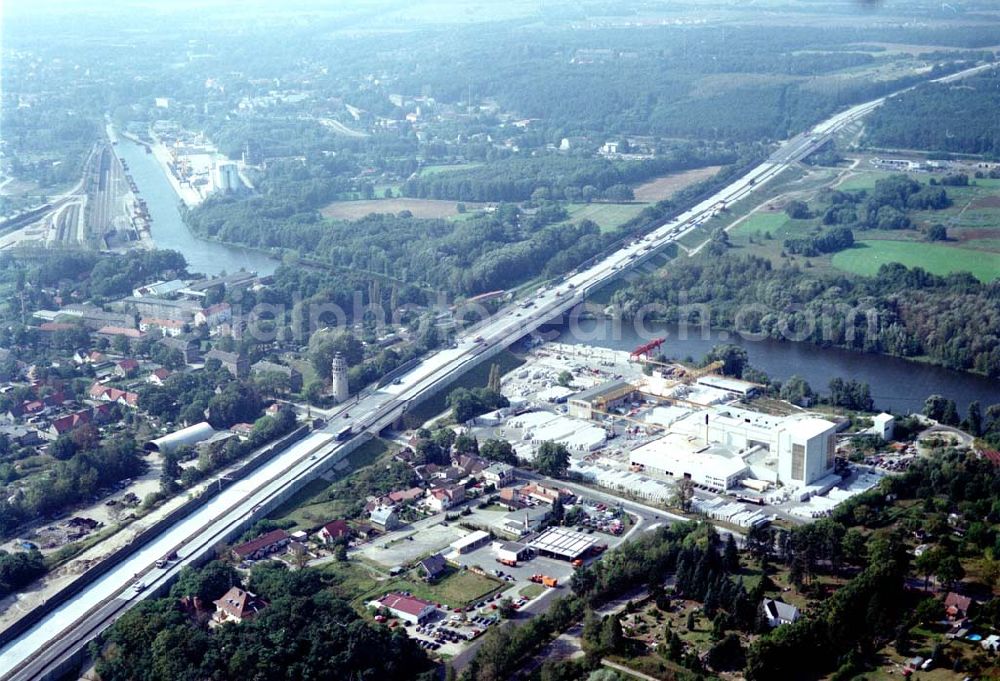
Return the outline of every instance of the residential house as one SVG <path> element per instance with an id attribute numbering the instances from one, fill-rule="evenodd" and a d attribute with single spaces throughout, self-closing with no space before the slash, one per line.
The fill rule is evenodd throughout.
<path id="1" fill-rule="evenodd" d="M 135 328 L 131 328 L 112 326 L 104 326 L 97 330 L 97 335 L 112 341 L 116 338 L 123 337 L 131 342 L 141 340 L 145 334 Z"/>
<path id="2" fill-rule="evenodd" d="M 419 561 L 419 567 L 426 581 L 433 581 L 439 578 L 447 569 L 447 563 L 443 556 L 438 552 Z"/>
<path id="3" fill-rule="evenodd" d="M 53 420 L 50 425 L 48 433 L 54 439 L 71 431 L 80 426 L 91 423 L 93 415 L 91 409 L 85 409 Z"/>
<path id="4" fill-rule="evenodd" d="M 326 543 L 331 543 L 339 539 L 351 537 L 351 528 L 344 520 L 338 519 L 325 524 L 319 531 L 319 536 L 322 541 Z"/>
<path id="5" fill-rule="evenodd" d="M 240 353 L 227 352 L 216 349 L 213 349 L 205 355 L 205 361 L 216 360 L 236 378 L 243 378 L 249 375 L 249 369 L 250 367 L 248 358 Z"/>
<path id="6" fill-rule="evenodd" d="M 388 497 L 392 504 L 392 505 L 414 501 L 421 498 L 425 493 L 423 488 L 419 487 L 412 487 L 406 490 L 398 490 L 389 493 Z"/>
<path id="7" fill-rule="evenodd" d="M 370 602 L 369 606 L 378 609 L 385 608 L 395 617 L 414 624 L 420 624 L 428 620 L 436 611 L 435 605 L 428 601 L 401 593 L 390 593 L 380 599 Z"/>
<path id="8" fill-rule="evenodd" d="M 970 611 L 973 606 L 973 602 L 971 598 L 954 592 L 949 592 L 946 596 L 944 603 L 946 614 L 950 620 L 962 619 L 970 615 Z"/>
<path id="9" fill-rule="evenodd" d="M 0 428 L 0 435 L 7 437 L 10 442 L 21 447 L 33 446 L 43 443 L 37 430 L 27 427 L 19 425 L 2 425 Z"/>
<path id="10" fill-rule="evenodd" d="M 775 628 L 783 624 L 792 624 L 800 618 L 799 610 L 794 606 L 781 601 L 765 598 L 762 602 L 761 607 L 770 627 Z"/>
<path id="11" fill-rule="evenodd" d="M 162 345 L 171 350 L 175 350 L 180 353 L 185 363 L 189 365 L 198 362 L 200 358 L 200 350 L 198 341 L 192 338 L 182 337 L 173 337 L 167 336 L 158 341 Z"/>
<path id="12" fill-rule="evenodd" d="M 232 310 L 230 304 L 221 302 L 194 313 L 194 323 L 199 326 L 204 326 L 213 329 L 232 320 Z"/>
<path id="13" fill-rule="evenodd" d="M 268 603 L 254 594 L 234 586 L 224 595 L 214 602 L 216 609 L 211 619 L 218 623 L 233 622 L 237 624 L 254 617 L 267 607 Z"/>
<path id="14" fill-rule="evenodd" d="M 373 527 L 378 530 L 383 532 L 397 529 L 400 525 L 400 520 L 397 511 L 393 507 L 380 505 L 371 511 L 370 517 L 370 521 Z"/>
<path id="15" fill-rule="evenodd" d="M 477 478 L 481 477 L 485 469 L 489 466 L 489 462 L 476 455 L 470 454 L 458 454 L 453 457 L 453 462 L 454 466 L 463 470 L 466 476 Z"/>
<path id="16" fill-rule="evenodd" d="M 271 373 L 277 374 L 286 378 L 289 391 L 295 393 L 302 391 L 303 379 L 302 374 L 295 368 L 263 360 L 253 364 L 251 368 L 251 375 L 257 375 Z"/>
<path id="17" fill-rule="evenodd" d="M 483 478 L 485 482 L 492 483 L 498 488 L 508 485 L 515 479 L 514 468 L 510 465 L 505 463 L 497 462 L 483 470 Z"/>
<path id="18" fill-rule="evenodd" d="M 290 541 L 290 537 L 284 529 L 276 529 L 248 542 L 239 545 L 233 548 L 233 554 L 239 560 L 258 560 L 262 559 L 286 546 Z"/>
<path id="19" fill-rule="evenodd" d="M 90 399 L 102 402 L 116 403 L 131 408 L 136 408 L 138 405 L 138 394 L 130 391 L 124 391 L 104 384 L 94 383 L 87 392 Z"/>
<path id="20" fill-rule="evenodd" d="M 431 510 L 435 512 L 441 512 L 446 510 L 459 503 L 465 499 L 465 488 L 459 485 L 449 485 L 449 486 L 433 488 L 427 491 L 427 496 L 424 503 Z"/>
<path id="21" fill-rule="evenodd" d="M 134 376 L 138 373 L 140 366 L 137 360 L 130 358 L 120 360 L 116 363 L 114 373 L 117 376 L 121 378 L 130 378 Z"/>
<path id="22" fill-rule="evenodd" d="M 147 382 L 158 386 L 162 386 L 171 373 L 170 371 L 162 367 L 160 367 L 151 372 L 147 378 Z"/>
<path id="23" fill-rule="evenodd" d="M 540 529 L 551 515 L 551 506 L 543 504 L 536 507 L 528 507 L 506 514 L 500 522 L 498 529 L 513 537 L 520 537 Z"/>
<path id="24" fill-rule="evenodd" d="M 521 488 L 520 492 L 522 496 L 534 499 L 546 503 L 553 504 L 557 499 L 564 501 L 573 496 L 566 490 L 545 485 L 538 483 L 530 483 Z"/>

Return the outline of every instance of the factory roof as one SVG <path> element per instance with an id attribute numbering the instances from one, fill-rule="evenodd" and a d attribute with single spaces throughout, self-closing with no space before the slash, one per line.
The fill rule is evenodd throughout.
<path id="1" fill-rule="evenodd" d="M 577 401 L 589 402 L 604 395 L 633 385 L 630 382 L 623 379 L 615 379 L 576 393 L 570 399 Z"/>
<path id="2" fill-rule="evenodd" d="M 553 527 L 543 533 L 529 544 L 538 551 L 568 560 L 574 560 L 584 555 L 596 542 L 592 535 L 585 534 L 562 527 Z"/>

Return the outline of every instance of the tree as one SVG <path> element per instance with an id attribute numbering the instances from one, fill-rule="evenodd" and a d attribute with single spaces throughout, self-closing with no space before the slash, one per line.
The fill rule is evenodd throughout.
<path id="1" fill-rule="evenodd" d="M 694 609 L 688 613 L 686 621 L 686 627 L 689 632 L 694 632 L 697 627 L 697 618 Z"/>
<path id="2" fill-rule="evenodd" d="M 669 660 L 678 662 L 683 658 L 684 646 L 682 640 L 676 632 L 670 632 L 669 643 L 667 656 Z"/>
<path id="3" fill-rule="evenodd" d="M 571 385 L 573 378 L 572 373 L 567 370 L 563 370 L 558 374 L 557 381 L 560 386 L 567 387 Z"/>
<path id="4" fill-rule="evenodd" d="M 187 566 L 182 568 L 177 581 L 171 589 L 171 594 L 175 597 L 185 596 L 198 598 L 204 603 L 209 603 L 225 594 L 228 589 L 240 583 L 239 574 L 233 566 L 219 560 L 215 560 L 198 569 Z"/>
<path id="5" fill-rule="evenodd" d="M 745 651 L 738 636 L 731 632 L 709 649 L 707 660 L 710 667 L 717 671 L 741 670 L 745 663 Z"/>
<path id="6" fill-rule="evenodd" d="M 799 406 L 808 406 L 811 402 L 814 394 L 808 382 L 798 375 L 792 375 L 782 386 L 780 392 L 780 398 Z"/>
<path id="7" fill-rule="evenodd" d="M 732 344 L 718 344 L 706 355 L 703 361 L 703 365 L 722 360 L 723 364 L 721 371 L 724 375 L 740 378 L 743 374 L 744 369 L 748 363 L 748 355 L 746 350 L 739 346 Z"/>
<path id="8" fill-rule="evenodd" d="M 676 507 L 685 512 L 689 511 L 691 506 L 694 495 L 694 482 L 689 478 L 680 478 L 677 482 L 672 498 L 671 503 Z"/>
<path id="9" fill-rule="evenodd" d="M 973 401 L 969 404 L 966 422 L 966 427 L 969 433 L 976 437 L 983 435 L 983 420 L 980 401 Z"/>
<path id="10" fill-rule="evenodd" d="M 733 534 L 728 534 L 724 550 L 723 563 L 725 569 L 731 573 L 737 573 L 740 567 L 738 551 Z"/>
<path id="11" fill-rule="evenodd" d="M 506 619 L 510 619 L 516 616 L 517 611 L 513 606 L 513 602 L 511 598 L 505 596 L 498 604 L 497 611 L 500 617 Z"/>
<path id="12" fill-rule="evenodd" d="M 786 204 L 785 211 L 789 218 L 794 219 L 807 219 L 811 217 L 811 213 L 807 204 L 800 200 L 793 200 Z"/>
<path id="13" fill-rule="evenodd" d="M 953 555 L 946 555 L 938 563 L 935 573 L 939 580 L 947 587 L 951 587 L 965 576 L 965 571 L 957 557 Z"/>
<path id="14" fill-rule="evenodd" d="M 540 444 L 534 458 L 534 463 L 536 470 L 546 475 L 558 477 L 564 474 L 569 465 L 570 456 L 568 450 L 564 444 L 551 441 L 545 441 Z"/>
<path id="15" fill-rule="evenodd" d="M 948 240 L 948 235 L 946 227 L 942 224 L 938 223 L 928 228 L 925 237 L 927 241 L 944 241 Z"/>
<path id="16" fill-rule="evenodd" d="M 619 617 L 615 615 L 605 617 L 601 630 L 601 649 L 606 653 L 617 654 L 623 652 L 625 641 Z"/>
<path id="17" fill-rule="evenodd" d="M 487 439 L 479 448 L 479 454 L 484 458 L 491 461 L 496 461 L 506 463 L 513 465 L 517 463 L 517 459 L 512 445 L 507 440 L 493 439 Z"/>

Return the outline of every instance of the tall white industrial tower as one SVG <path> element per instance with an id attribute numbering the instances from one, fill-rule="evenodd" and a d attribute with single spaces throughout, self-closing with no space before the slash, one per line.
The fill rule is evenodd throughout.
<path id="1" fill-rule="evenodd" d="M 349 398 L 348 379 L 348 370 L 346 362 L 342 354 L 337 352 L 332 361 L 332 394 L 338 403 L 343 403 Z"/>

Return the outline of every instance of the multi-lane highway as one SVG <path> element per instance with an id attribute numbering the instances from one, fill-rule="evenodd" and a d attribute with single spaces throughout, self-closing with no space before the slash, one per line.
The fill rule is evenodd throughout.
<path id="1" fill-rule="evenodd" d="M 200 559 L 220 543 L 231 540 L 254 520 L 341 459 L 364 434 L 380 431 L 398 419 L 410 405 L 441 390 L 468 369 L 554 319 L 561 317 L 594 291 L 709 219 L 722 204 L 729 205 L 752 193 L 794 163 L 824 145 L 834 133 L 878 107 L 886 97 L 848 109 L 784 143 L 766 162 L 674 219 L 561 282 L 544 288 L 528 299 L 515 301 L 459 338 L 454 346 L 429 356 L 394 383 L 366 392 L 334 413 L 325 428 L 308 436 L 162 533 L 156 539 L 77 594 L 0 651 L 0 671 L 5 679 L 52 678 L 69 668 L 83 646 L 138 600 L 163 590 L 172 581 L 180 567 Z M 154 567 L 156 560 L 178 547 L 179 560 L 163 568 Z M 337 434 L 350 424 L 355 439 L 339 442 Z M 940 80 L 953 80 L 983 69 L 985 65 Z M 133 587 L 139 581 L 142 591 Z"/>

